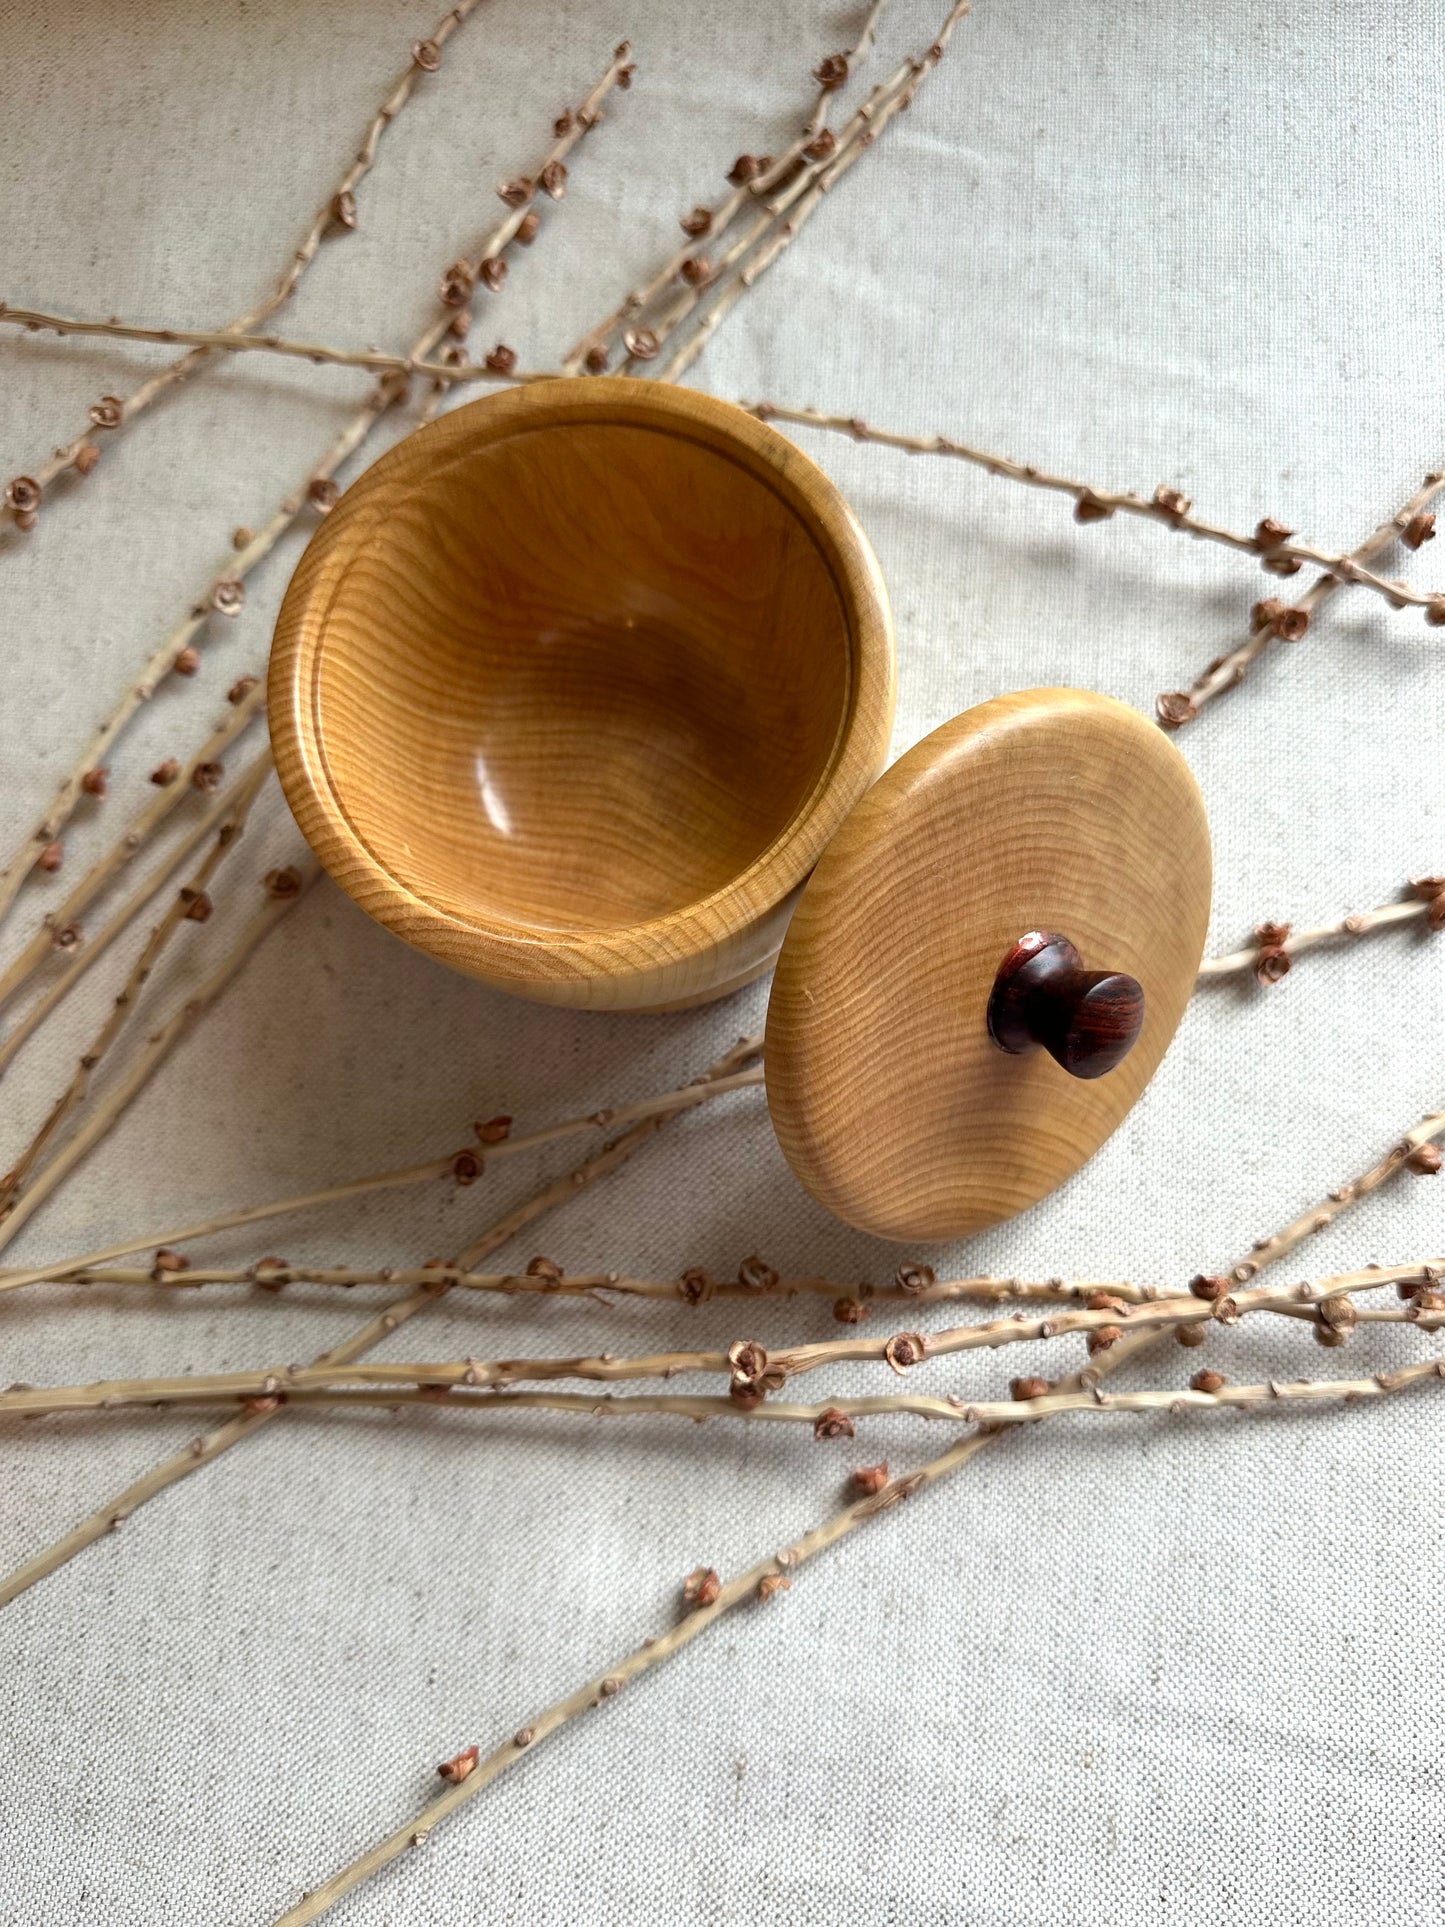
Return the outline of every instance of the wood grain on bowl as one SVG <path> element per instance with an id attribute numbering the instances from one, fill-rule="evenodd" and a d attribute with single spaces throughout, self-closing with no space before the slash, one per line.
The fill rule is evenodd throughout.
<path id="1" fill-rule="evenodd" d="M 765 969 L 775 955 L 795 892 L 885 756 L 894 692 L 892 623 L 878 566 L 847 505 L 823 473 L 779 434 L 714 398 L 644 381 L 555 381 L 486 397 L 411 435 L 350 489 L 303 557 L 278 620 L 269 691 L 278 768 L 298 821 L 333 876 L 377 920 L 443 961 L 509 990 L 547 1001 L 609 1007 L 667 1007 L 724 993 Z"/>

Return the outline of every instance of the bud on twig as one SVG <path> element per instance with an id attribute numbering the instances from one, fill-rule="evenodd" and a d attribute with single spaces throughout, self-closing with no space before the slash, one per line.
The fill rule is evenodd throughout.
<path id="1" fill-rule="evenodd" d="M 438 1775 L 445 1781 L 451 1784 L 459 1783 L 467 1778 L 476 1768 L 479 1758 L 479 1747 L 474 1743 L 452 1759 L 440 1764 L 437 1769 Z"/>
<path id="2" fill-rule="evenodd" d="M 1175 691 L 1162 694 L 1156 699 L 1156 714 L 1159 721 L 1165 728 L 1176 729 L 1195 719 L 1198 712 L 1196 703 L 1186 692 Z"/>
<path id="3" fill-rule="evenodd" d="M 1434 512 L 1422 511 L 1415 514 L 1406 525 L 1402 532 L 1401 538 L 1410 549 L 1417 550 L 1427 541 L 1434 539 L 1436 532 L 1436 518 Z"/>
<path id="4" fill-rule="evenodd" d="M 451 265 L 444 273 L 439 284 L 439 297 L 443 304 L 455 308 L 462 308 L 469 301 L 475 285 L 475 276 L 469 262 L 459 260 Z"/>
<path id="5" fill-rule="evenodd" d="M 1255 543 L 1261 552 L 1268 552 L 1279 547 L 1290 539 L 1293 531 L 1273 518 L 1265 517 L 1258 522 L 1255 533 Z"/>
<path id="6" fill-rule="evenodd" d="M 739 1283 L 746 1289 L 758 1292 L 774 1291 L 779 1283 L 779 1273 L 760 1257 L 755 1255 L 743 1261 L 737 1274 Z"/>
<path id="7" fill-rule="evenodd" d="M 709 1274 L 702 1268 L 693 1267 L 683 1272 L 679 1284 L 679 1295 L 685 1303 L 696 1306 L 712 1296 L 714 1287 Z"/>
<path id="8" fill-rule="evenodd" d="M 922 1333 L 898 1333 L 888 1341 L 884 1353 L 885 1360 L 894 1372 L 901 1376 L 907 1369 L 921 1361 L 927 1355 L 926 1339 Z"/>
<path id="9" fill-rule="evenodd" d="M 934 1268 L 925 1264 L 906 1262 L 897 1268 L 894 1277 L 895 1286 L 906 1295 L 918 1295 L 926 1292 L 937 1282 Z"/>
<path id="10" fill-rule="evenodd" d="M 700 1566 L 688 1575 L 683 1584 L 682 1592 L 684 1601 L 690 1608 L 701 1608 L 712 1605 L 721 1593 L 721 1582 L 718 1572 L 714 1568 Z"/>
<path id="11" fill-rule="evenodd" d="M 875 1496 L 888 1482 L 888 1464 L 884 1461 L 872 1466 L 855 1468 L 851 1474 L 849 1484 L 851 1493 L 858 1498 Z"/>
<path id="12" fill-rule="evenodd" d="M 1257 982 L 1266 987 L 1281 981 L 1291 970 L 1292 958 L 1285 947 L 1292 927 L 1286 923 L 1265 922 L 1256 927 L 1255 936 L 1260 950 L 1253 967 Z"/>
<path id="13" fill-rule="evenodd" d="M 5 504 L 17 517 L 35 514 L 41 504 L 43 493 L 41 483 L 27 475 L 14 477 L 7 485 L 4 497 Z"/>

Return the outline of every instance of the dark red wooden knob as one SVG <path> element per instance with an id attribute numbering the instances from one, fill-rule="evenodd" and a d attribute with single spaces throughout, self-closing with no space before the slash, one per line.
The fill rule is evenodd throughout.
<path id="1" fill-rule="evenodd" d="M 1101 1077 L 1123 1061 L 1139 1036 L 1145 1013 L 1144 991 L 1138 981 L 1125 973 L 1084 970 L 1079 952 L 1065 936 L 1045 931 L 1031 931 L 1016 941 L 998 970 L 988 1007 L 987 1022 L 994 1043 L 1011 1054 L 1025 1054 L 1041 1046 L 1072 1076 L 1087 1079 Z"/>

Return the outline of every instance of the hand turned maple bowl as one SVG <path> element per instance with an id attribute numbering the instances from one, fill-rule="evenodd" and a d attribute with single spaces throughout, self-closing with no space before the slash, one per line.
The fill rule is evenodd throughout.
<path id="1" fill-rule="evenodd" d="M 777 953 L 796 891 L 885 760 L 895 689 L 893 626 L 880 569 L 846 502 L 821 471 L 780 434 L 724 401 L 648 381 L 557 379 L 490 395 L 415 432 L 363 475 L 321 525 L 295 573 L 278 619 L 267 693 L 277 768 L 300 827 L 332 876 L 373 917 L 417 948 L 489 984 L 551 1004 L 668 1009 L 721 995 L 764 971 Z"/>

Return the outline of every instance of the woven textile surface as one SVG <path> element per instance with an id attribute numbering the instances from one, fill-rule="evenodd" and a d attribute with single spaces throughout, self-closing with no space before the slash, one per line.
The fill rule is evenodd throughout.
<path id="1" fill-rule="evenodd" d="M 1441 1564 L 1433 1499 L 1445 1408 L 1430 1389 L 1352 1411 L 1059 1422 L 1015 1437 L 858 1536 L 539 1752 L 333 1916 L 347 1927 L 439 1922 L 760 1923 L 1424 1923 L 1442 1918 L 1439 1719 L 1429 1659 Z M 1111 488 L 1181 487 L 1211 519 L 1246 530 L 1268 512 L 1332 550 L 1358 544 L 1445 458 L 1440 286 L 1443 13 L 1395 4 L 1056 7 L 979 0 L 935 75 L 721 330 L 689 378 L 722 396 L 814 404 L 895 429 L 946 432 Z M 0 1613 L 0 1923 L 264 1923 L 428 1798 L 437 1760 L 501 1738 L 672 1618 L 681 1578 L 699 1562 L 734 1572 L 834 1509 L 850 1465 L 884 1457 L 899 1471 L 943 1448 L 941 1429 L 878 1421 L 848 1447 L 780 1428 L 378 1411 L 286 1414 Z M 762 1019 L 767 987 L 666 1018 L 568 1014 L 503 999 L 405 950 L 323 880 L 2 1262 L 29 1262 L 450 1150 L 498 1111 L 527 1126 L 682 1083 Z M 72 313 L 215 326 L 261 297 L 434 13 L 418 0 L 203 8 L 0 0 L 0 296 Z M 777 152 L 813 96 L 809 68 L 857 32 L 858 7 L 771 0 L 684 9 L 658 0 L 485 0 L 384 142 L 355 233 L 328 245 L 275 327 L 314 340 L 402 347 L 431 314 L 437 272 L 496 218 L 495 184 L 529 165 L 626 35 L 640 74 L 571 162 L 570 188 L 473 337 L 545 366 L 661 261 L 740 151 Z M 946 1269 L 1178 1282 L 1227 1266 L 1445 1102 L 1445 938 L 1395 934 L 1197 995 L 1156 1081 L 1097 1159 L 1025 1218 L 928 1260 Z M 900 632 L 897 750 L 995 692 L 1057 682 L 1100 688 L 1145 710 L 1247 634 L 1249 604 L 1274 586 L 1244 558 L 1126 517 L 1082 529 L 1067 504 L 964 467 L 797 431 L 852 501 L 884 565 Z M 369 378 L 249 356 L 210 369 L 106 448 L 99 470 L 0 546 L 0 817 L 7 846 L 33 821 L 89 731 L 227 552 L 317 460 Z M 1177 737 L 1207 796 L 1217 853 L 1212 951 L 1235 948 L 1266 916 L 1308 926 L 1381 903 L 1445 860 L 1442 633 L 1353 589 Z M 754 1251 L 782 1270 L 884 1281 L 902 1254 L 830 1220 L 790 1176 L 754 1091 L 686 1118 L 495 1261 L 727 1276 Z M 0 1299 L 0 1384 L 284 1364 L 336 1343 L 384 1302 L 376 1292 L 133 1294 L 44 1289 Z M 430 1309 L 377 1355 L 417 1359 L 826 1337 L 828 1300 L 700 1307 L 470 1297 Z M 440 1181 L 208 1242 L 207 1257 L 405 1264 L 453 1250 L 575 1156 L 554 1145 L 460 1188 Z M 168 683 L 112 758 L 112 799 L 77 814 L 63 875 L 28 887 L 5 934 L 11 949 L 264 654 L 300 534 L 252 578 L 243 614 L 214 624 L 197 681 Z M 19 1564 L 206 1423 L 147 1412 L 0 1427 L 0 1568 Z M 0 472 L 18 473 L 163 358 L 163 350 L 5 332 Z M 1236 1378 L 1371 1370 L 1439 1342 L 1389 1328 L 1326 1353 L 1300 1324 L 1257 1320 L 1198 1354 L 1165 1345 L 1132 1382 L 1181 1384 L 1204 1357 Z M 1279 1281 L 1445 1251 L 1445 1181 L 1402 1177 L 1290 1260 Z M 215 887 L 216 917 L 171 947 L 151 1008 L 169 1011 L 249 915 L 251 880 L 299 843 L 274 789 Z M 19 1058 L 0 1089 L 0 1167 L 22 1148 L 116 988 L 112 961 Z M 931 39 L 941 5 L 902 0 L 884 14 L 869 79 Z M 1012 1354 L 929 1363 L 910 1386 L 999 1396 Z M 874 1368 L 825 1374 L 828 1390 L 880 1390 Z M 1082 1346 L 1058 1340 L 1038 1369 L 1074 1369 Z"/>

